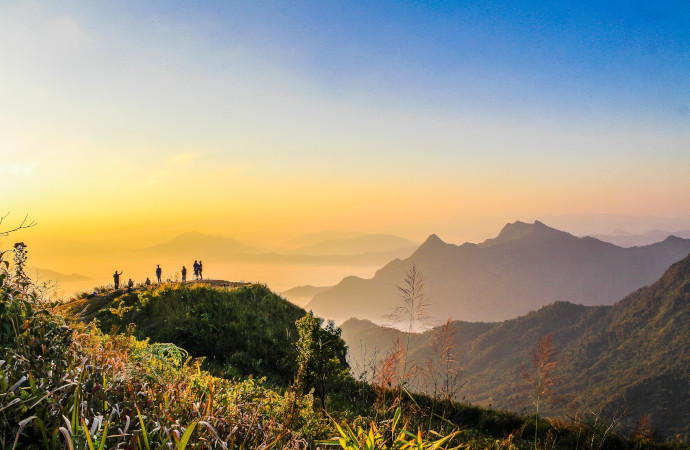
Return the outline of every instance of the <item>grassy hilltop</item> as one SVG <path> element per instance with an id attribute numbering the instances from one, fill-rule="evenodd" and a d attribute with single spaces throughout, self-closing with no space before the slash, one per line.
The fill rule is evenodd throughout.
<path id="1" fill-rule="evenodd" d="M 271 382 L 287 385 L 297 372 L 297 354 L 296 345 L 298 334 L 295 322 L 307 313 L 261 285 L 233 285 L 213 287 L 221 282 L 187 284 L 170 283 L 145 289 L 141 287 L 128 294 L 124 291 L 108 291 L 69 302 L 60 307 L 61 312 L 87 323 L 95 318 L 102 332 L 123 331 L 131 324 L 135 325 L 132 334 L 141 339 L 148 338 L 155 342 L 170 342 L 183 348 L 195 357 L 205 357 L 213 372 L 230 376 L 267 377 Z"/>

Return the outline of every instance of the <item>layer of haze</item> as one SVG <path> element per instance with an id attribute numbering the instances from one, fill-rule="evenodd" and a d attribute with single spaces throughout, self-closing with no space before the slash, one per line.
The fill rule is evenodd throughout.
<path id="1" fill-rule="evenodd" d="M 110 249 L 150 246 L 192 229 L 273 248 L 298 235 L 323 230 L 393 233 L 420 243 L 431 232 L 455 242 L 490 237 L 507 221 L 590 212 L 627 215 L 690 216 L 690 4 L 681 1 L 641 2 L 435 2 L 229 2 L 26 2 L 0 3 L 0 111 L 0 207 L 17 219 L 27 213 L 40 224 L 31 232 L 45 240 L 66 239 Z M 76 264 L 61 252 L 52 264 L 82 270 L 88 263 Z M 373 268 L 337 272 L 370 276 Z M 312 283 L 338 281 L 333 274 L 315 279 Z"/>

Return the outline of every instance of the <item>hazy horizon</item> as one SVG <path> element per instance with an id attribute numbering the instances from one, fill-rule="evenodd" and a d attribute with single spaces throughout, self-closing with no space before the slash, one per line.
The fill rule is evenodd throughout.
<path id="1" fill-rule="evenodd" d="M 34 241 L 31 264 L 64 273 L 81 272 L 80 261 L 70 261 L 68 241 L 115 250 L 149 247 L 190 231 L 227 237 L 271 251 L 288 248 L 290 238 L 324 230 L 393 234 L 418 243 L 434 232 L 450 243 L 477 242 L 494 236 L 506 222 L 539 220 L 574 234 L 607 233 L 622 229 L 635 234 L 657 228 L 674 231 L 687 227 L 690 211 L 690 5 L 679 2 L 634 3 L 520 4 L 498 0 L 473 4 L 292 2 L 207 2 L 200 4 L 157 2 L 79 3 L 8 2 L 0 4 L 0 40 L 13 44 L 0 47 L 0 178 L 4 194 L 0 212 L 12 212 L 4 223 L 11 226 L 26 214 L 39 225 L 15 237 Z M 318 284 L 349 274 L 372 274 L 379 262 L 347 271 L 313 267 L 314 277 L 285 272 L 279 285 Z M 52 256 L 38 248 L 59 241 Z M 259 264 L 245 275 L 262 278 Z M 109 261 L 89 266 L 102 273 Z M 110 261 L 109 274 L 124 262 Z"/>
<path id="2" fill-rule="evenodd" d="M 374 276 L 375 272 L 396 257 L 405 257 L 431 234 L 435 234 L 448 243 L 459 245 L 467 242 L 478 243 L 496 237 L 506 222 L 478 233 L 471 228 L 456 232 L 455 236 L 475 236 L 455 239 L 452 233 L 446 234 L 432 230 L 416 239 L 413 247 L 396 248 L 395 254 L 383 252 L 377 255 L 307 255 L 297 249 L 310 247 L 299 242 L 327 242 L 353 239 L 359 236 L 375 234 L 355 231 L 314 231 L 278 242 L 244 241 L 228 235 L 211 235 L 194 230 L 168 237 L 159 236 L 150 242 L 144 241 L 139 245 L 114 245 L 107 241 L 84 242 L 77 237 L 68 239 L 45 236 L 40 223 L 33 227 L 20 230 L 0 240 L 2 248 L 10 248 L 15 241 L 23 241 L 29 245 L 29 265 L 33 270 L 54 271 L 64 275 L 86 275 L 90 280 L 61 280 L 59 294 L 65 296 L 100 285 L 111 283 L 113 270 L 124 271 L 124 280 L 131 278 L 136 282 L 141 282 L 147 277 L 152 278 L 157 263 L 164 268 L 163 279 L 179 279 L 182 264 L 190 270 L 194 259 L 205 260 L 205 273 L 207 278 L 266 283 L 278 293 L 301 285 L 327 286 L 334 285 L 349 275 L 367 279 Z M 540 220 L 553 227 L 576 235 L 609 234 L 620 230 L 629 231 L 632 235 L 660 229 L 670 232 L 690 229 L 690 218 L 630 217 L 624 216 L 587 214 L 578 215 L 554 216 L 540 219 L 522 220 L 529 223 Z M 254 244 L 247 250 L 230 250 L 213 253 L 210 247 L 198 244 L 207 251 L 193 253 L 184 245 L 180 245 L 179 252 L 166 244 L 174 244 L 174 238 L 193 234 L 190 239 L 210 237 L 228 239 L 239 244 Z M 23 217 L 11 213 L 5 220 L 6 228 L 18 225 Z M 477 221 L 476 228 L 485 222 Z"/>

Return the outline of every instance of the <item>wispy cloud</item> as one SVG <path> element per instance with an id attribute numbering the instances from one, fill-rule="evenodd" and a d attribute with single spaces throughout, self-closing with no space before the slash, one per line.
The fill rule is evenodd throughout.
<path id="1" fill-rule="evenodd" d="M 184 153 L 177 155 L 172 158 L 172 162 L 178 164 L 185 164 L 191 162 L 196 156 L 195 154 L 191 153 Z"/>

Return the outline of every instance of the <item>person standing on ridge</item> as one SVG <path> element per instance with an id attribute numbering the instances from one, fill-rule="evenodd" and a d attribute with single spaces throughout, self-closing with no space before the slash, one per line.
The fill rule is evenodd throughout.
<path id="1" fill-rule="evenodd" d="M 114 283 L 114 288 L 116 291 L 119 287 L 120 276 L 122 275 L 122 272 L 118 273 L 117 271 L 117 269 L 113 275 Z"/>
<path id="2" fill-rule="evenodd" d="M 203 280 L 202 269 L 202 262 L 200 259 L 198 266 L 199 279 L 202 280 Z"/>
<path id="3" fill-rule="evenodd" d="M 150 279 L 147 276 L 145 283 L 146 286 L 149 287 L 151 283 Z"/>
<path id="4" fill-rule="evenodd" d="M 159 285 L 161 282 L 161 278 L 162 270 L 160 267 L 160 265 L 157 265 L 157 268 L 155 272 L 157 277 L 158 283 Z"/>
<path id="5" fill-rule="evenodd" d="M 182 281 L 183 283 L 187 281 L 186 280 L 187 270 L 185 266 L 183 266 L 181 271 Z"/>
<path id="6" fill-rule="evenodd" d="M 130 294 L 131 294 L 134 284 L 131 278 L 130 278 L 127 285 L 127 293 Z"/>
<path id="7" fill-rule="evenodd" d="M 195 259 L 193 266 L 194 275 L 194 279 L 196 280 L 198 279 L 199 271 L 199 265 L 197 261 Z"/>

